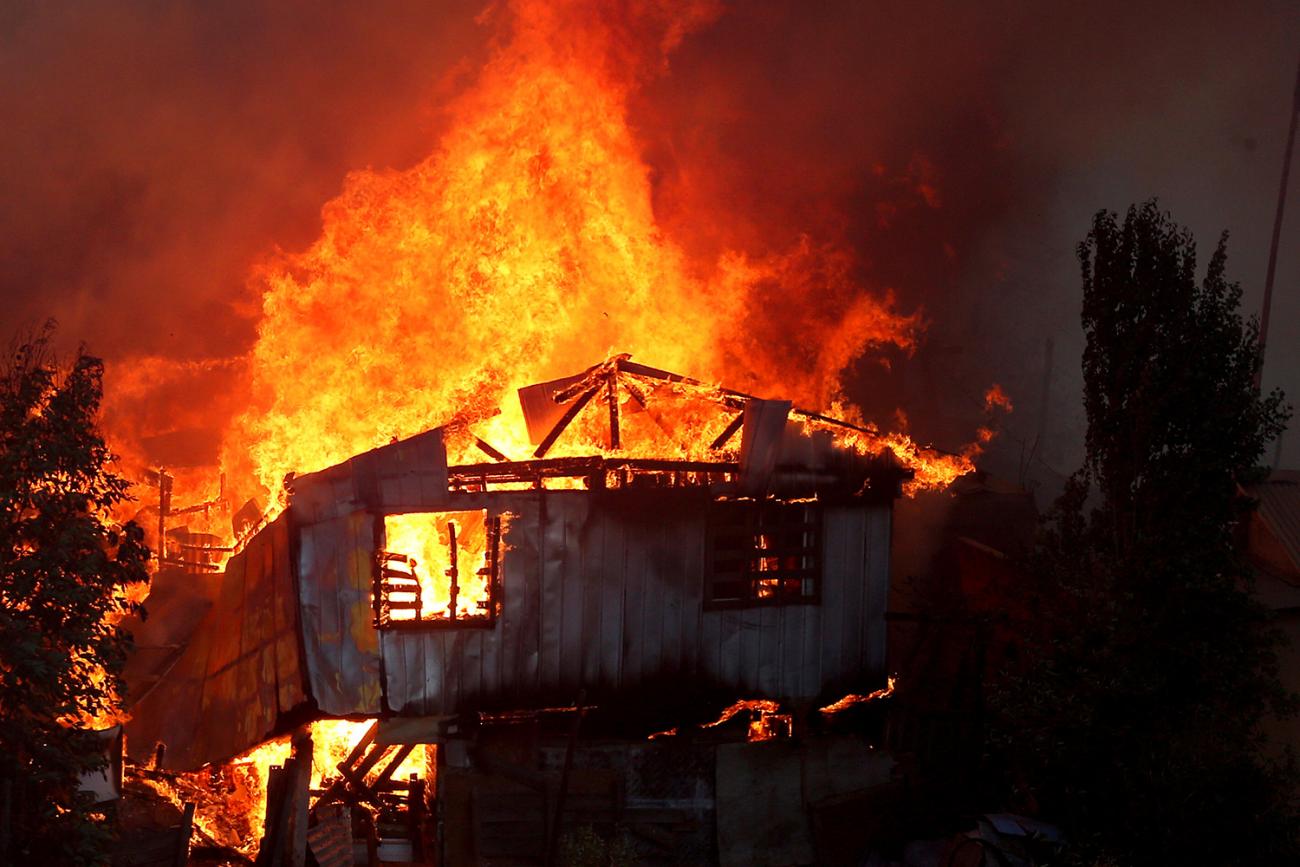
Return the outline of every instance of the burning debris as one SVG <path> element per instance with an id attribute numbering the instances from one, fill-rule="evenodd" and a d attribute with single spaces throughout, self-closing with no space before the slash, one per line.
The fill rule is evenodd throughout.
<path id="1" fill-rule="evenodd" d="M 820 714 L 831 716 L 853 707 L 868 703 L 892 696 L 896 686 L 896 677 L 891 675 L 888 679 L 886 687 L 871 692 L 865 695 L 850 694 L 831 704 L 819 709 Z"/>

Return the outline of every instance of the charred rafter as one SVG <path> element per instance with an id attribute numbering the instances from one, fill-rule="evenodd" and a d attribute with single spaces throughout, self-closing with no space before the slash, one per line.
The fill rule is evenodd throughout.
<path id="1" fill-rule="evenodd" d="M 568 408 L 547 434 L 534 453 L 534 458 L 544 458 L 555 442 L 590 401 L 604 390 L 609 416 L 609 446 L 613 451 L 621 448 L 621 422 L 619 410 L 619 388 L 623 389 L 643 408 L 648 408 L 647 395 L 632 378 L 636 377 L 709 390 L 725 407 L 740 411 L 756 396 L 743 392 L 709 385 L 699 380 L 631 361 L 630 354 L 619 354 L 586 370 L 576 380 L 550 396 L 558 404 L 569 404 Z M 860 425 L 794 406 L 790 411 L 791 415 L 809 422 L 862 433 L 875 438 L 880 431 L 872 425 Z M 709 447 L 714 450 L 722 449 L 743 425 L 743 412 L 733 418 Z"/>
<path id="2" fill-rule="evenodd" d="M 505 454 L 491 445 L 480 437 L 475 436 L 475 446 L 482 452 L 495 460 L 503 462 L 510 460 Z"/>
<path id="3" fill-rule="evenodd" d="M 647 476 L 657 476 L 662 485 L 665 477 L 672 486 L 709 484 L 733 479 L 740 469 L 739 463 L 723 461 L 696 461 L 661 459 L 611 458 L 589 456 L 526 461 L 472 464 L 449 467 L 449 481 L 452 491 L 482 491 L 496 485 L 528 485 L 539 488 L 549 479 L 578 478 L 587 480 L 590 488 L 606 487 L 605 480 L 612 476 L 625 482 Z"/>
<path id="4" fill-rule="evenodd" d="M 557 439 L 597 392 L 600 387 L 600 383 L 591 387 L 575 398 L 569 407 L 539 445 L 534 454 L 535 458 L 544 458 Z"/>
<path id="5" fill-rule="evenodd" d="M 744 421 L 744 414 L 743 412 L 736 415 L 727 426 L 710 445 L 710 450 L 718 450 L 724 447 L 726 444 L 742 426 Z"/>

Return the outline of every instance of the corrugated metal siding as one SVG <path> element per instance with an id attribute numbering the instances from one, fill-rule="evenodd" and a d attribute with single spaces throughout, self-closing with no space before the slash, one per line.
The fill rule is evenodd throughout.
<path id="1" fill-rule="evenodd" d="M 293 480 L 290 512 L 299 531 L 298 569 L 305 655 L 311 691 L 323 711 L 333 714 L 374 714 L 382 711 L 379 638 L 373 625 L 372 594 L 376 525 L 384 511 L 446 508 L 448 497 L 446 452 L 441 428 L 361 454 L 338 466 Z M 418 671 L 422 663 L 413 647 L 408 660 L 393 660 L 402 670 Z"/>
<path id="2" fill-rule="evenodd" d="M 380 641 L 389 705 L 403 714 L 444 714 L 485 706 L 571 698 L 579 687 L 600 691 L 625 690 L 668 677 L 691 678 L 747 696 L 767 696 L 800 702 L 871 680 L 883 673 L 890 512 L 887 506 L 827 507 L 823 527 L 822 603 L 748 609 L 703 610 L 707 497 L 701 490 L 667 492 L 515 492 L 484 495 L 449 508 L 487 507 L 493 514 L 508 512 L 502 561 L 503 609 L 494 627 L 381 632 Z"/>
<path id="3" fill-rule="evenodd" d="M 173 670 L 133 707 L 133 718 L 126 728 L 133 755 L 148 755 L 159 740 L 167 745 L 163 767 L 184 771 L 239 754 L 265 739 L 275 729 L 277 717 L 305 701 L 303 667 L 298 648 L 298 607 L 290 565 L 290 536 L 287 517 L 281 517 L 258 534 L 228 563 L 216 601 Z"/>
<path id="4" fill-rule="evenodd" d="M 303 643 L 311 691 L 322 711 L 333 714 L 374 714 L 381 711 L 379 637 L 374 627 L 371 600 L 376 516 L 365 512 L 354 512 L 299 527 L 299 579 Z"/>
<path id="5" fill-rule="evenodd" d="M 442 429 L 438 428 L 364 453 L 333 467 L 294 479 L 291 483 L 292 495 L 291 508 L 297 526 L 306 526 L 357 510 L 442 508 L 447 499 L 448 472 Z"/>

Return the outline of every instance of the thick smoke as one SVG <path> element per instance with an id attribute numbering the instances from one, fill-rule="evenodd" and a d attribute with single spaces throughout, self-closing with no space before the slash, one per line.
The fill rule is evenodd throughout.
<path id="1" fill-rule="evenodd" d="M 1286 2 L 1222 5 L 1100 3 L 1044 12 L 1043 4 L 810 4 L 785 1 L 732 3 L 716 19 L 680 39 L 666 70 L 633 96 L 631 118 L 654 176 L 656 211 L 668 235 L 702 263 L 731 248 L 758 258 L 782 255 L 804 243 L 842 242 L 854 251 L 853 280 L 876 291 L 893 290 L 901 311 L 921 310 L 929 330 L 915 353 L 862 360 L 849 378 L 854 399 L 882 422 L 901 406 L 919 437 L 953 448 L 974 429 L 986 385 L 1001 381 L 1019 407 L 988 463 L 998 473 L 1047 483 L 1078 460 L 1078 275 L 1072 252 L 1094 211 L 1156 196 L 1196 232 L 1206 255 L 1220 230 L 1230 229 L 1229 268 L 1259 303 L 1300 31 L 1300 6 Z M 0 118 L 0 281 L 9 329 L 53 315 L 68 343 L 83 341 L 110 361 L 111 414 L 162 463 L 211 462 L 226 416 L 241 405 L 241 358 L 252 345 L 260 302 L 247 280 L 251 264 L 276 248 L 301 249 L 317 235 L 321 205 L 337 194 L 348 169 L 411 165 L 431 151 L 444 122 L 441 110 L 482 65 L 497 17 L 475 2 L 153 4 L 104 2 L 72 5 L 17 3 L 0 11 Z M 1267 382 L 1300 397 L 1300 202 L 1292 202 L 1278 273 Z M 781 286 L 772 286 L 769 313 L 735 327 L 798 348 L 788 329 L 817 310 L 791 311 Z M 1054 366 L 1043 414 L 1044 348 L 1054 340 Z M 1284 463 L 1300 459 L 1300 435 L 1287 439 Z M 184 363 L 136 365 L 141 356 Z"/>
<path id="2" fill-rule="evenodd" d="M 1288 3 L 1212 4 L 849 4 L 744 3 L 686 44 L 673 58 L 673 73 L 648 91 L 641 123 L 660 174 L 658 207 L 676 235 L 710 252 L 729 245 L 756 246 L 803 231 L 824 239 L 845 239 L 859 252 L 862 283 L 896 291 L 904 310 L 920 306 L 929 324 L 927 338 L 912 356 L 897 358 L 887 372 L 867 358 L 858 368 L 853 397 L 879 418 L 902 406 L 918 434 L 950 449 L 968 435 L 985 384 L 1000 381 L 1014 397 L 1018 410 L 985 462 L 1002 475 L 1048 484 L 1078 464 L 1081 445 L 1077 245 L 1093 212 L 1156 197 L 1196 233 L 1206 260 L 1221 230 L 1230 230 L 1229 273 L 1245 285 L 1247 310 L 1258 309 L 1300 36 L 1300 7 Z M 1265 385 L 1282 385 L 1300 404 L 1300 203 L 1293 201 L 1282 244 Z M 714 201 L 726 201 L 739 219 L 723 223 L 695 219 Z M 1291 433 L 1283 461 L 1300 459 L 1300 436 Z M 1045 353 L 1051 339 L 1052 371 L 1044 407 Z"/>

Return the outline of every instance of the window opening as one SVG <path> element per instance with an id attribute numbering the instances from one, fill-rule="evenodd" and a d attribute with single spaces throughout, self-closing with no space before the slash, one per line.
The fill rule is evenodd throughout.
<path id="1" fill-rule="evenodd" d="M 706 590 L 706 604 L 712 607 L 740 607 L 818 602 L 820 596 L 821 562 L 821 512 L 817 503 L 794 503 L 742 501 L 720 501 L 713 504 L 709 521 L 710 568 Z"/>
<path id="2" fill-rule="evenodd" d="M 477 511 L 396 514 L 384 516 L 384 536 L 377 555 L 374 601 L 376 625 L 383 628 L 493 622 L 498 604 L 499 576 L 500 517 Z"/>

